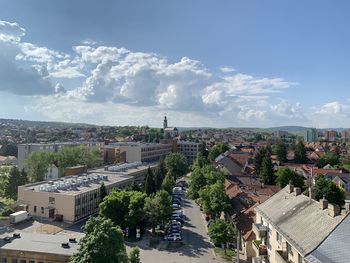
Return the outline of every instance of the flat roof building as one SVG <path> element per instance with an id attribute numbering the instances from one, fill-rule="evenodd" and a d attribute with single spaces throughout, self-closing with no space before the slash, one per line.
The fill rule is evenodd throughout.
<path id="1" fill-rule="evenodd" d="M 186 157 L 188 165 L 191 165 L 196 159 L 203 149 L 203 145 L 204 144 L 195 142 L 187 141 L 178 141 L 177 146 L 178 152 L 182 154 Z"/>
<path id="2" fill-rule="evenodd" d="M 66 222 L 74 222 L 86 217 L 97 212 L 100 198 L 99 193 L 100 187 L 102 182 L 104 183 L 108 192 L 114 188 L 118 188 L 122 189 L 127 187 L 134 182 L 140 183 L 143 181 L 149 167 L 154 170 L 158 164 L 146 164 L 139 162 L 128 163 L 89 170 L 84 174 L 74 176 L 70 176 L 50 181 L 47 181 L 24 185 L 18 187 L 18 204 L 27 208 L 27 211 L 35 217 L 42 217 L 50 219 L 61 218 Z"/>
<path id="3" fill-rule="evenodd" d="M 0 262 L 4 262 L 11 263 L 15 262 L 20 263 L 60 263 L 68 263 L 71 257 L 78 249 L 78 243 L 83 234 L 81 234 L 74 236 L 75 242 L 72 238 L 73 242 L 69 242 L 70 236 L 63 234 L 52 235 L 21 232 L 12 235 L 6 234 L 0 236 Z M 61 244 L 66 243 L 64 247 Z"/>
<path id="4" fill-rule="evenodd" d="M 111 144 L 105 146 L 105 161 L 110 163 L 127 161 L 125 162 L 155 162 L 159 160 L 163 156 L 171 152 L 173 148 L 172 144 L 147 143 L 130 142 L 120 142 Z M 114 152 L 109 149 L 115 149 Z M 120 159 L 117 158 L 119 154 Z M 123 155 L 126 157 L 121 157 Z"/>

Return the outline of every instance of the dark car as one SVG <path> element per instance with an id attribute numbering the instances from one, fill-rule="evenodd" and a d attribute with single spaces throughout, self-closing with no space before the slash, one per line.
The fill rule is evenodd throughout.
<path id="1" fill-rule="evenodd" d="M 172 220 L 174 220 L 180 222 L 182 225 L 184 222 L 184 221 L 181 217 L 177 216 L 172 216 Z"/>

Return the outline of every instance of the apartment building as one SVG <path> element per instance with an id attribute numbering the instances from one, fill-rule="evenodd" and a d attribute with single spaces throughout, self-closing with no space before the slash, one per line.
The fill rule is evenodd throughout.
<path id="1" fill-rule="evenodd" d="M 344 141 L 348 142 L 350 139 L 350 129 L 345 130 L 341 131 L 341 139 Z"/>
<path id="2" fill-rule="evenodd" d="M 317 248 L 342 221 L 348 214 L 340 209 L 337 205 L 328 204 L 327 200 L 321 200 L 318 202 L 302 194 L 300 188 L 287 185 L 286 187 L 260 205 L 255 208 L 256 216 L 256 223 L 252 225 L 256 240 L 253 241 L 256 257 L 253 258 L 253 262 L 286 263 L 292 262 L 297 263 L 301 263 L 306 262 L 305 257 Z"/>
<path id="3" fill-rule="evenodd" d="M 97 212 L 100 198 L 99 193 L 100 187 L 102 182 L 104 183 L 108 192 L 115 188 L 123 189 L 135 182 L 139 183 L 143 181 L 149 167 L 154 170 L 158 164 L 144 164 L 139 161 L 134 163 L 127 163 L 119 165 L 108 166 L 104 168 L 88 170 L 85 174 L 70 176 L 54 180 L 24 185 L 18 187 L 18 205 L 25 207 L 27 211 L 37 218 L 58 219 L 71 223 L 79 220 Z"/>
<path id="4" fill-rule="evenodd" d="M 155 162 L 159 160 L 163 156 L 171 152 L 173 148 L 172 144 L 145 143 L 132 142 L 120 142 L 116 143 L 110 144 L 104 147 L 104 153 L 105 159 L 104 157 L 106 163 L 131 162 Z"/>
<path id="5" fill-rule="evenodd" d="M 333 142 L 337 140 L 337 132 L 333 130 L 327 130 L 326 132 L 325 130 L 324 136 L 326 141 Z"/>
<path id="6" fill-rule="evenodd" d="M 316 129 L 314 128 L 310 129 L 309 129 L 305 131 L 304 137 L 304 141 L 307 142 L 314 142 L 318 140 L 318 133 Z"/>
<path id="7" fill-rule="evenodd" d="M 188 165 L 190 165 L 195 161 L 197 157 L 203 150 L 203 144 L 201 143 L 186 141 L 178 141 L 177 146 L 178 152 L 182 154 L 186 157 Z"/>
<path id="8" fill-rule="evenodd" d="M 22 144 L 18 144 L 18 168 L 20 171 L 24 168 L 25 160 L 30 153 L 37 151 L 57 152 L 60 148 L 65 147 L 84 146 L 88 148 L 89 149 L 97 147 L 100 148 L 104 145 L 100 142 L 90 142 L 84 141 L 86 142 L 70 142 L 48 143 L 36 143 Z"/>
<path id="9" fill-rule="evenodd" d="M 77 251 L 79 246 L 78 244 L 79 240 L 82 236 L 82 234 L 75 234 L 79 236 L 73 238 L 65 234 L 60 234 L 54 235 L 31 233 L 22 232 L 9 235 L 8 233 L 0 236 L 0 262 L 7 263 L 69 263 L 72 255 Z"/>

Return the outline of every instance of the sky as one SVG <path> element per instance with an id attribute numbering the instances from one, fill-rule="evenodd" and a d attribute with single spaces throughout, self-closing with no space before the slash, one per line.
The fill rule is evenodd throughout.
<path id="1" fill-rule="evenodd" d="M 316 0 L 265 0 L 223 0 L 219 1 L 197 0 L 98 1 L 80 0 L 38 0 L 24 1 L 0 0 L 0 118 L 91 123 L 102 125 L 147 125 L 160 128 L 164 115 L 168 115 L 170 126 L 189 127 L 264 127 L 297 125 L 320 128 L 339 127 L 349 127 L 350 115 L 350 15 L 350 2 L 345 0 L 334 1 Z"/>

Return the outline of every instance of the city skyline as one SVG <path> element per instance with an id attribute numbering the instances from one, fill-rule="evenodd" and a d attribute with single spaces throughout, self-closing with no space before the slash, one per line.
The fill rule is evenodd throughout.
<path id="1" fill-rule="evenodd" d="M 275 1 L 245 3 L 241 1 L 223 2 L 220 6 L 208 1 L 165 3 L 151 0 L 141 4 L 135 1 L 82 4 L 81 0 L 73 3 L 65 1 L 55 2 L 34 1 L 30 3 L 3 1 L 0 10 L 0 73 L 2 81 L 0 88 L 0 103 L 1 117 L 6 118 L 53 121 L 79 122 L 106 125 L 147 125 L 159 127 L 163 116 L 168 115 L 172 125 L 183 127 L 264 127 L 297 125 L 317 128 L 346 127 L 350 120 L 350 95 L 348 89 L 347 69 L 350 62 L 345 59 L 350 52 L 349 37 L 345 34 L 349 20 L 346 12 L 348 4 L 342 1 L 336 6 L 330 3 L 313 1 L 307 2 L 282 3 Z"/>

